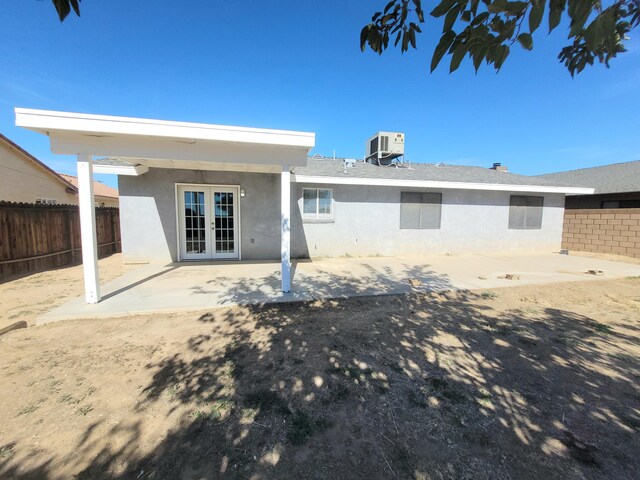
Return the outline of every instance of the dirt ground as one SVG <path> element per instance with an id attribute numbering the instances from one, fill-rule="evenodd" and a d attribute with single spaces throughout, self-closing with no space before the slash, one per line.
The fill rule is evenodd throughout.
<path id="1" fill-rule="evenodd" d="M 65 479 L 69 478 L 186 479 L 352 478 L 479 479 L 627 479 L 640 477 L 640 277 L 620 280 L 570 283 L 457 293 L 378 297 L 100 320 L 68 321 L 14 331 L 0 337 L 0 478 Z M 68 288 L 62 279 L 42 273 L 36 289 L 3 285 L 0 295 L 3 310 L 28 315 L 57 302 L 56 288 Z M 4 301 L 15 294 L 15 305 L 8 310 Z"/>
<path id="2" fill-rule="evenodd" d="M 58 306 L 84 293 L 82 264 L 71 267 L 57 269 L 25 276 L 11 281 L 0 283 L 0 329 L 19 321 L 25 321 L 30 325 L 34 325 L 37 317 Z M 115 254 L 100 260 L 99 267 L 100 283 L 105 283 L 120 276 L 136 265 L 123 265 L 121 254 Z"/>

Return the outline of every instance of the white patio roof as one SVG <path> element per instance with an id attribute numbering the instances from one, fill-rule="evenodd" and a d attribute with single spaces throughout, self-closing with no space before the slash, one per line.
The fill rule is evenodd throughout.
<path id="1" fill-rule="evenodd" d="M 77 155 L 82 253 L 86 302 L 94 304 L 101 300 L 98 271 L 96 227 L 93 184 L 94 156 L 109 156 L 112 164 L 104 166 L 111 170 L 103 173 L 142 175 L 151 167 L 210 170 L 230 170 L 280 173 L 281 290 L 288 294 L 291 284 L 290 236 L 290 172 L 293 167 L 306 165 L 308 152 L 315 146 L 315 133 L 166 121 L 16 108 L 16 125 L 47 135 L 52 153 Z M 125 165 L 118 165 L 118 160 L 125 160 Z"/>
<path id="2" fill-rule="evenodd" d="M 16 108 L 16 125 L 47 135 L 50 139 L 51 152 L 61 154 L 81 154 L 126 159 L 136 159 L 133 163 L 146 167 L 129 174 L 140 175 L 149 167 L 281 172 L 281 166 L 306 166 L 308 152 L 315 146 L 315 134 L 308 132 L 266 129 L 156 120 L 147 119 Z M 104 171 L 104 173 L 124 173 Z"/>

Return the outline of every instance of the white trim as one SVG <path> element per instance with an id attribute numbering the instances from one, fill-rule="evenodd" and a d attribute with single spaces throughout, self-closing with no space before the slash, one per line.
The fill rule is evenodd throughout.
<path id="1" fill-rule="evenodd" d="M 302 187 L 302 216 L 303 220 L 334 220 L 334 204 L 333 189 L 325 187 Z M 315 214 L 304 213 L 304 190 L 316 190 L 316 201 Z M 320 209 L 319 205 L 320 199 L 319 191 L 321 190 L 330 191 L 330 214 L 320 214 Z"/>
<path id="2" fill-rule="evenodd" d="M 289 166 L 282 166 L 280 190 L 281 188 L 281 289 L 283 293 L 287 293 L 291 291 L 291 272 L 290 249 L 290 222 L 291 204 L 290 200 L 291 194 L 291 183 L 290 179 L 291 175 Z"/>
<path id="3" fill-rule="evenodd" d="M 593 194 L 594 188 L 527 185 L 494 184 L 482 183 L 456 182 L 442 181 L 414 180 L 379 179 L 370 178 L 352 177 L 345 178 L 337 177 L 302 175 L 293 174 L 291 182 L 296 183 L 350 185 L 382 186 L 389 187 L 404 187 L 446 189 L 482 190 L 520 192 L 543 193 L 588 194 Z"/>
<path id="4" fill-rule="evenodd" d="M 180 184 L 176 183 L 174 185 L 174 198 L 176 219 L 176 231 L 177 253 L 177 262 L 183 262 L 182 255 L 181 241 L 180 228 L 181 222 L 180 211 L 179 188 Z"/>
<path id="5" fill-rule="evenodd" d="M 118 135 L 175 138 L 194 140 L 202 140 L 257 144 L 312 148 L 315 146 L 315 134 L 310 132 L 252 128 L 246 127 L 156 120 L 150 119 L 89 114 L 20 108 L 15 108 L 16 125 L 44 133 L 51 131 L 63 131 L 79 133 L 110 134 Z"/>
<path id="6" fill-rule="evenodd" d="M 186 261 L 231 260 L 242 260 L 242 239 L 241 206 L 240 185 L 230 184 L 209 184 L 187 183 L 175 183 L 175 192 L 177 239 L 177 254 L 178 262 Z M 182 188 L 207 189 L 211 192 L 211 190 L 216 188 L 232 190 L 234 191 L 236 199 L 234 204 L 236 224 L 234 240 L 237 251 L 237 256 L 229 257 L 216 257 L 212 256 L 215 249 L 215 239 L 210 238 L 209 246 L 212 250 L 211 254 L 207 257 L 186 259 L 183 254 L 182 247 L 182 236 L 184 232 L 185 222 L 184 224 L 185 217 L 180 213 L 183 209 L 183 200 L 180 194 Z M 208 228 L 211 222 L 211 213 L 209 209 L 213 204 L 213 199 L 209 197 L 205 189 L 205 199 L 206 217 L 205 222 Z"/>
<path id="7" fill-rule="evenodd" d="M 119 165 L 105 165 L 95 164 L 93 169 L 94 173 L 103 174 L 123 175 L 128 176 L 139 176 L 143 174 L 148 172 L 149 167 L 145 165 L 133 165 L 129 166 Z"/>
<path id="8" fill-rule="evenodd" d="M 82 257 L 86 303 L 93 304 L 98 303 L 101 298 L 99 284 L 98 259 L 96 224 L 95 214 L 93 182 L 92 159 L 91 155 L 78 155 L 77 160 L 77 172 L 79 195 L 79 207 L 81 234 Z"/>

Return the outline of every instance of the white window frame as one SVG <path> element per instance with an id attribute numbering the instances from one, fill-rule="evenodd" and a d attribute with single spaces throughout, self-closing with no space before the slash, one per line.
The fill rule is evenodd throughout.
<path id="1" fill-rule="evenodd" d="M 442 223 L 442 210 L 443 196 L 442 192 L 418 191 L 400 191 L 400 221 L 399 230 L 440 230 Z M 411 202 L 402 202 L 403 194 L 419 194 L 421 198 L 420 204 L 420 213 L 418 226 L 407 227 L 402 225 L 402 208 L 403 204 L 411 204 Z M 422 226 L 422 209 L 425 208 L 424 205 L 438 205 L 438 222 L 437 226 Z M 439 202 L 422 202 L 422 194 L 439 195 Z"/>
<path id="2" fill-rule="evenodd" d="M 303 187 L 302 192 L 302 203 L 301 207 L 303 219 L 320 220 L 332 220 L 334 213 L 334 205 L 333 188 Z M 316 206 L 314 214 L 306 213 L 304 211 L 305 191 L 312 190 L 316 192 Z M 320 198 L 319 191 L 328 191 L 330 194 L 330 213 L 328 214 L 319 212 L 319 202 Z"/>
<path id="3" fill-rule="evenodd" d="M 540 195 L 511 195 L 509 202 L 509 215 L 508 230 L 541 230 L 543 226 L 544 218 L 545 197 Z M 513 207 L 512 202 L 515 197 L 525 198 L 525 205 L 519 207 L 524 207 L 523 214 L 524 216 L 523 221 L 524 223 L 522 227 L 512 226 Z M 529 224 L 531 212 L 535 208 L 540 208 L 540 221 L 539 226 L 537 223 L 533 226 Z M 541 203 L 540 206 L 530 205 L 528 203 L 531 198 L 540 199 Z"/>

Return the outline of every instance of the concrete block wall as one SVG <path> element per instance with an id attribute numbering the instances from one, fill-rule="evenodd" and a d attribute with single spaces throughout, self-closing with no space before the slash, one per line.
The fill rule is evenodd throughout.
<path id="1" fill-rule="evenodd" d="M 563 230 L 562 247 L 569 250 L 621 255 L 640 258 L 640 208 L 626 208 L 624 209 L 575 209 L 565 210 Z"/>

